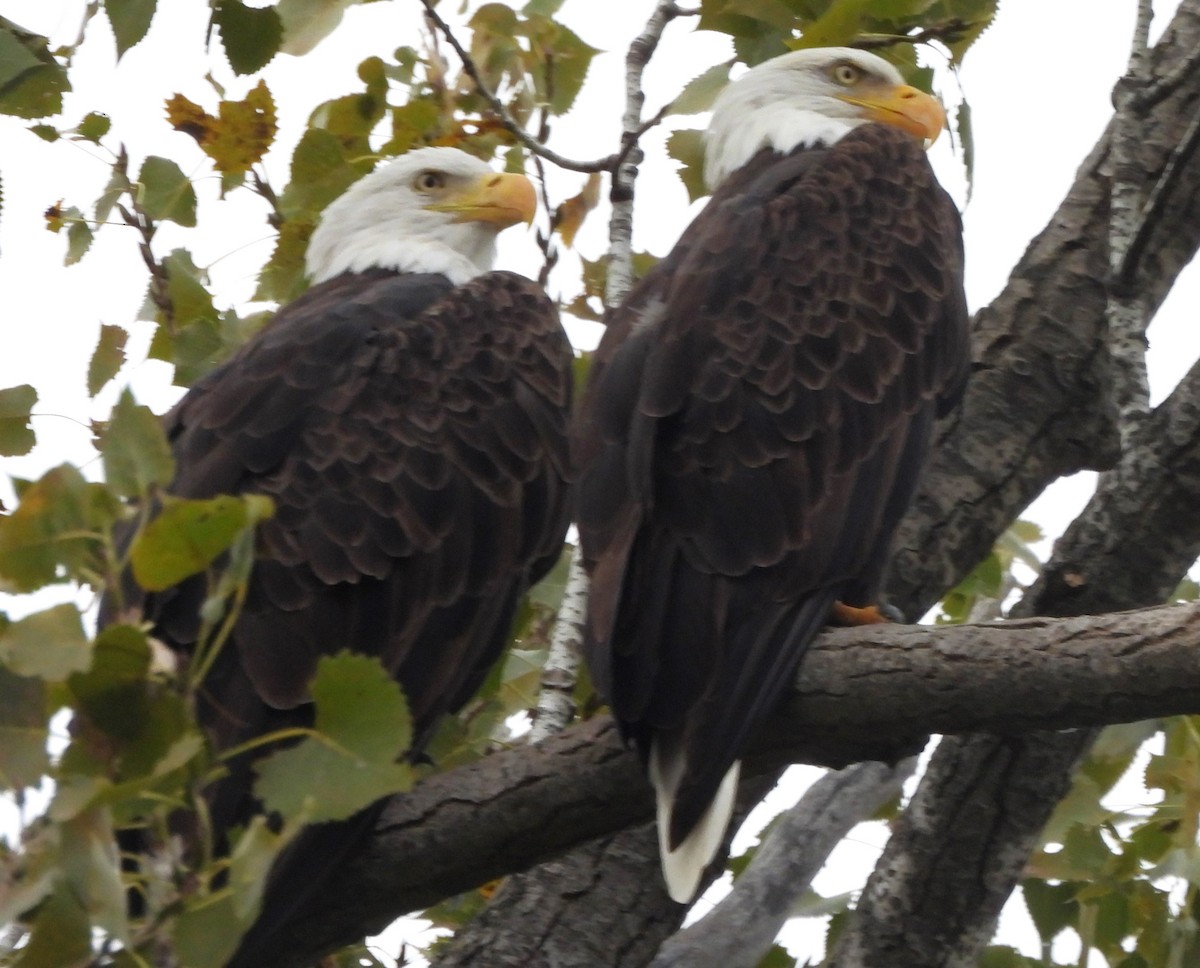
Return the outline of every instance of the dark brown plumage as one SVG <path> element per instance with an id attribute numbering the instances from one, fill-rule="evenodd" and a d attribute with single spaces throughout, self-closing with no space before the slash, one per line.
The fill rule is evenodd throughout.
<path id="1" fill-rule="evenodd" d="M 308 687 L 319 657 L 347 650 L 376 656 L 404 689 L 414 723 L 413 757 L 421 752 L 441 717 L 466 703 L 504 650 L 521 597 L 558 559 L 569 520 L 567 423 L 570 407 L 573 353 L 554 306 L 536 284 L 514 273 L 488 271 L 495 232 L 532 213 L 534 191 L 454 149 L 424 149 L 379 170 L 327 213 L 318 261 L 309 268 L 324 279 L 290 304 L 233 356 L 197 383 L 164 420 L 178 470 L 169 492 L 185 499 L 254 492 L 271 497 L 276 514 L 257 528 L 255 560 L 244 606 L 199 695 L 198 719 L 219 750 L 282 728 L 313 724 Z M 271 933 L 298 916 L 329 870 L 371 826 L 379 806 L 349 821 L 314 826 L 288 848 L 277 865 L 261 918 L 232 964 L 257 965 Z M 207 578 L 198 575 L 165 592 L 142 597 L 141 603 L 158 636 L 186 658 L 196 644 Z M 252 794 L 253 764 L 261 749 L 231 761 L 229 775 L 206 790 L 213 828 L 221 839 L 260 809 Z M 378 250 L 378 265 L 342 272 L 338 258 L 370 259 Z M 448 274 L 394 263 L 445 265 Z"/>
<path id="2" fill-rule="evenodd" d="M 575 435 L 580 536 L 593 581 L 585 644 L 596 686 L 644 757 L 677 765 L 680 773 L 665 816 L 664 853 L 676 850 L 702 819 L 728 770 L 793 678 L 806 648 L 837 602 L 866 606 L 877 598 L 892 534 L 914 491 L 936 417 L 954 401 L 964 379 L 967 356 L 960 217 L 937 183 L 918 140 L 894 127 L 857 126 L 831 147 L 761 150 L 725 180 L 667 258 L 654 268 L 614 314 L 597 352 Z M 685 901 L 695 884 L 672 891 Z"/>

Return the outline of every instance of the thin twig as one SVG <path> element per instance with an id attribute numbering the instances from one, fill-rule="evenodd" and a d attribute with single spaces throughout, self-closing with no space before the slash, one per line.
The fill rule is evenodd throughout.
<path id="1" fill-rule="evenodd" d="M 1159 221 L 1159 216 L 1200 144 L 1200 110 L 1197 110 L 1184 136 L 1175 147 L 1140 213 L 1134 234 L 1127 247 L 1117 274 L 1118 286 L 1123 289 L 1132 288 L 1152 231 Z"/>
<path id="2" fill-rule="evenodd" d="M 1140 294 L 1122 285 L 1122 270 L 1143 209 L 1141 174 L 1136 163 L 1140 134 L 1136 101 L 1148 75 L 1148 39 L 1152 10 L 1151 0 L 1139 0 L 1136 22 L 1127 71 L 1117 86 L 1114 97 L 1116 115 L 1111 150 L 1112 181 L 1109 232 L 1109 295 L 1107 308 L 1108 348 L 1112 366 L 1112 391 L 1118 414 L 1118 427 L 1123 449 L 1127 447 L 1149 411 L 1149 388 L 1145 357 L 1146 347 L 1147 310 Z"/>
<path id="3" fill-rule="evenodd" d="M 457 53 L 467 74 L 471 79 L 480 95 L 487 101 L 501 122 L 523 145 L 536 155 L 564 169 L 586 173 L 613 170 L 616 156 L 612 155 L 593 161 L 580 161 L 567 158 L 548 148 L 527 131 L 511 114 L 501 100 L 487 85 L 470 55 L 457 39 L 448 24 L 437 12 L 434 6 L 435 0 L 421 0 L 427 16 Z"/>
<path id="4" fill-rule="evenodd" d="M 641 87 L 644 70 L 667 24 L 683 12 L 670 0 L 660 0 L 641 34 L 631 43 L 626 60 L 626 104 L 622 122 L 621 150 L 613 157 L 612 174 L 609 262 L 604 304 L 611 308 L 621 301 L 632 286 L 632 219 L 635 177 L 642 155 L 638 142 L 647 129 L 660 121 L 670 106 L 666 106 L 649 122 L 643 122 L 641 115 L 644 97 Z M 588 596 L 588 582 L 579 546 L 571 554 L 567 585 L 552 635 L 550 652 L 543 676 L 533 734 L 534 740 L 544 738 L 567 725 L 574 713 L 573 695 L 576 682 Z"/>
<path id="5" fill-rule="evenodd" d="M 631 43 L 626 59 L 626 105 L 622 121 L 622 148 L 617 157 L 619 161 L 612 170 L 610 233 L 610 245 L 605 297 L 605 307 L 612 308 L 621 301 L 633 286 L 632 242 L 634 183 L 642 156 L 639 140 L 647 127 L 643 122 L 642 113 L 645 98 L 642 89 L 643 73 L 668 23 L 677 17 L 689 15 L 693 12 L 679 7 L 671 0 L 659 0 L 642 33 Z M 658 122 L 668 109 L 667 105 L 648 126 Z"/>

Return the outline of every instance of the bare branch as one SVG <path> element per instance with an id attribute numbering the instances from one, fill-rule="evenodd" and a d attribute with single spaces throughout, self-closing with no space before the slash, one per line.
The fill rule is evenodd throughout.
<path id="1" fill-rule="evenodd" d="M 1024 736 L 958 736 L 942 741 L 908 810 L 896 827 L 834 959 L 833 965 L 896 968 L 974 966 L 1054 806 L 1069 788 L 1072 772 L 1095 738 L 1094 729 L 1032 734 Z M 1017 610 L 1024 614 L 1093 614 L 1160 601 L 1169 595 L 1200 549 L 1200 522 L 1192 512 L 1200 499 L 1200 367 L 1199 363 L 1147 421 L 1116 469 L 1104 475 L 1092 503 L 1057 543 L 1054 556 Z"/>
<path id="2" fill-rule="evenodd" d="M 1118 431 L 1125 450 L 1149 410 L 1149 386 L 1145 358 L 1149 312 L 1137 291 L 1120 285 L 1127 251 L 1136 234 L 1139 215 L 1143 207 L 1143 175 L 1136 162 L 1142 126 L 1137 109 L 1137 96 L 1148 75 L 1148 36 L 1152 10 L 1151 0 L 1139 0 L 1137 18 L 1126 75 L 1118 83 L 1114 96 L 1115 113 L 1110 163 L 1112 174 L 1109 232 L 1109 295 L 1106 316 L 1108 324 L 1108 346 L 1112 368 L 1112 392 L 1118 415 Z"/>
<path id="3" fill-rule="evenodd" d="M 732 892 L 707 915 L 670 939 L 662 947 L 650 968 L 755 968 L 794 909 L 795 901 L 805 892 L 831 852 L 857 824 L 869 818 L 879 807 L 900 794 L 904 781 L 916 768 L 916 758 L 909 758 L 894 766 L 876 762 L 862 763 L 824 776 L 808 789 L 799 802 L 777 819 L 747 869 L 738 879 Z"/>
<path id="4" fill-rule="evenodd" d="M 1200 144 L 1200 110 L 1197 110 L 1187 131 L 1173 152 L 1140 212 L 1134 232 L 1123 255 L 1117 274 L 1118 290 L 1132 290 L 1153 230 L 1159 222 L 1162 210 L 1173 195 L 1187 167 L 1193 159 Z"/>
<path id="5" fill-rule="evenodd" d="M 436 12 L 434 0 L 420 0 L 426 11 L 426 16 L 458 54 L 465 71 L 503 125 L 530 151 L 557 166 L 569 170 L 586 173 L 612 170 L 615 162 L 615 155 L 591 161 L 580 161 L 568 158 L 550 149 L 527 131 L 513 117 L 499 97 L 486 84 L 468 51 L 462 46 L 445 20 Z"/>
<path id="6" fill-rule="evenodd" d="M 562 602 L 555 620 L 548 657 L 541 676 L 539 696 L 529 740 L 536 743 L 565 728 L 573 719 L 576 711 L 573 697 L 581 648 L 583 624 L 586 612 L 588 582 L 578 545 L 571 552 L 567 579 Z"/>
<path id="7" fill-rule="evenodd" d="M 657 123 L 666 112 L 666 106 L 647 126 L 643 126 L 642 113 L 645 98 L 642 88 L 643 73 L 666 27 L 673 19 L 687 13 L 670 0 L 660 0 L 642 32 L 631 44 L 626 59 L 626 102 L 622 120 L 621 148 L 612 174 L 609 261 L 604 305 L 615 308 L 633 286 L 632 243 L 634 184 L 643 154 L 637 143 L 647 127 Z"/>

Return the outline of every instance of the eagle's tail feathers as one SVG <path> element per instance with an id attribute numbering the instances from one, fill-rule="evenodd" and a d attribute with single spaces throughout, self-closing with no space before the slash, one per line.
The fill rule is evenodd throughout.
<path id="1" fill-rule="evenodd" d="M 658 833 L 662 870 L 669 894 L 676 902 L 686 904 L 694 899 L 704 872 L 713 861 L 724 840 L 734 807 L 741 761 L 735 761 L 722 779 L 715 796 L 695 826 L 673 850 L 670 846 L 670 832 L 676 793 L 686 765 L 683 757 L 664 753 L 657 741 L 652 742 L 648 762 L 648 774 L 656 792 Z"/>

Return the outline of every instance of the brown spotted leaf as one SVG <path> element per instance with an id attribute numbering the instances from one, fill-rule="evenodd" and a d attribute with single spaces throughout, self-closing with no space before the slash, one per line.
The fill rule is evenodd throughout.
<path id="1" fill-rule="evenodd" d="M 575 237 L 586 217 L 596 206 L 599 200 L 601 180 L 599 173 L 592 172 L 580 193 L 562 202 L 556 210 L 554 219 L 555 227 L 567 247 L 571 247 Z"/>
<path id="2" fill-rule="evenodd" d="M 217 117 L 207 113 L 202 107 L 181 94 L 176 94 L 166 102 L 168 120 L 175 129 L 191 135 L 212 160 L 216 169 L 225 174 L 242 174 L 262 158 L 274 142 L 277 126 L 274 100 L 264 81 L 260 81 L 241 101 L 222 100 L 219 104 Z"/>

